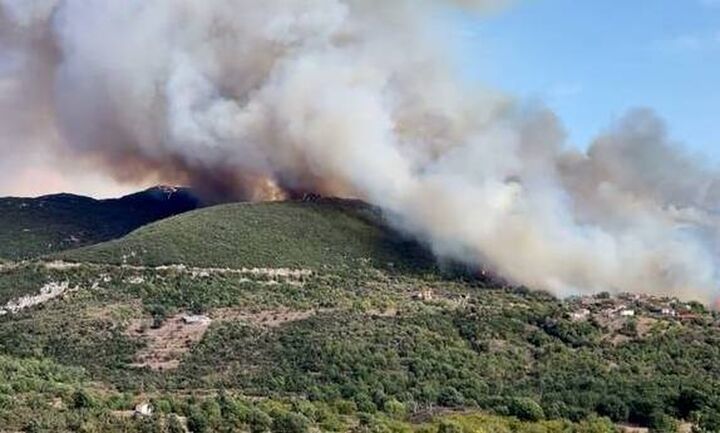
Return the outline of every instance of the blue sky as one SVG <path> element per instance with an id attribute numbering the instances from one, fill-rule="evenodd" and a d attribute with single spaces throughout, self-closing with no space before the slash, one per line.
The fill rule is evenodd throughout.
<path id="1" fill-rule="evenodd" d="M 492 17 L 459 16 L 456 35 L 461 66 L 467 76 L 499 87 L 521 98 L 544 102 L 560 115 L 569 133 L 571 144 L 583 147 L 595 136 L 631 107 L 650 107 L 666 119 L 672 136 L 683 142 L 691 152 L 711 156 L 713 162 L 720 163 L 720 0 L 518 0 L 518 5 Z"/>

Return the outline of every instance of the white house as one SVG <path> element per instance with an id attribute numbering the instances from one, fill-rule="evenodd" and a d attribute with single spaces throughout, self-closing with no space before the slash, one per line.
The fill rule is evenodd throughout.
<path id="1" fill-rule="evenodd" d="M 635 315 L 635 311 L 630 309 L 624 309 L 619 312 L 621 317 L 634 317 Z"/>
<path id="2" fill-rule="evenodd" d="M 208 317 L 204 315 L 186 315 L 182 317 L 183 322 L 187 325 L 204 324 L 210 323 L 211 319 Z"/>
<path id="3" fill-rule="evenodd" d="M 134 416 L 139 417 L 148 417 L 152 415 L 153 413 L 153 407 L 148 403 L 143 403 L 136 406 L 134 412 Z"/>
<path id="4" fill-rule="evenodd" d="M 580 310 L 572 312 L 571 315 L 571 319 L 575 321 L 580 321 L 585 319 L 588 318 L 591 313 L 590 310 L 586 309 L 580 309 Z"/>
<path id="5" fill-rule="evenodd" d="M 674 309 L 670 308 L 662 308 L 661 313 L 661 314 L 665 316 L 669 316 L 673 317 L 676 316 L 676 312 Z"/>

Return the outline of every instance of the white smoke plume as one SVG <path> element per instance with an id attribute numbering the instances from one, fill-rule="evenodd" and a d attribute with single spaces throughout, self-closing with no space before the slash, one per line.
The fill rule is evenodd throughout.
<path id="1" fill-rule="evenodd" d="M 100 164 L 122 181 L 149 177 L 193 184 L 219 194 L 273 200 L 302 191 L 363 198 L 392 214 L 400 227 L 430 243 L 437 254 L 484 266 L 517 283 L 565 294 L 605 290 L 633 290 L 681 295 L 709 301 L 716 297 L 719 226 L 720 175 L 678 151 L 652 113 L 637 111 L 599 137 L 586 154 L 564 148 L 564 133 L 555 116 L 546 110 L 525 108 L 489 90 L 467 89 L 455 75 L 437 18 L 444 8 L 461 7 L 473 12 L 501 7 L 504 1 L 431 0 L 0 0 L 0 62 L 14 62 L 0 83 L 0 130 L 5 136 L 41 138 L 63 152 Z"/>

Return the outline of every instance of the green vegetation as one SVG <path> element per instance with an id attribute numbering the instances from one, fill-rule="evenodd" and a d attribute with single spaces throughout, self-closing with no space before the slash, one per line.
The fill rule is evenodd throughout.
<path id="1" fill-rule="evenodd" d="M 418 269 L 432 267 L 433 260 L 422 248 L 387 228 L 373 209 L 359 202 L 335 200 L 324 200 L 317 203 L 290 203 L 234 204 L 215 207 L 165 220 L 145 227 L 120 240 L 65 253 L 59 256 L 67 260 L 84 262 L 119 263 L 155 266 L 180 263 L 200 267 L 276 267 L 342 270 L 350 271 L 363 264 L 384 268 Z"/>
<path id="2" fill-rule="evenodd" d="M 622 301 L 603 294 L 592 301 L 599 312 L 579 319 L 573 316 L 579 301 L 561 301 L 544 293 L 499 285 L 461 273 L 440 272 L 423 249 L 386 228 L 372 208 L 353 202 L 323 201 L 316 203 L 285 203 L 223 206 L 190 213 L 146 226 L 122 239 L 53 256 L 69 262 L 6 263 L 0 271 L 0 305 L 22 296 L 33 296 L 47 283 L 64 283 L 68 292 L 14 314 L 0 315 L 0 430 L 36 432 L 241 432 L 588 433 L 616 432 L 616 424 L 636 424 L 658 432 L 678 431 L 680 423 L 692 423 L 698 432 L 720 432 L 720 327 L 717 316 L 696 304 L 687 304 L 688 317 L 664 315 L 636 306 L 635 318 L 602 313 Z M 206 314 L 212 323 L 188 325 L 182 318 L 190 314 Z M 139 403 L 150 403 L 152 416 L 132 416 Z"/>
<path id="3" fill-rule="evenodd" d="M 0 198 L 0 257 L 13 260 L 30 258 L 68 249 L 97 243 L 120 237 L 147 223 L 196 208 L 199 204 L 189 191 L 180 189 L 172 193 L 162 188 L 155 188 L 119 199 L 107 200 L 95 200 L 90 198 L 65 194 L 43 197 L 35 199 L 17 198 Z"/>
<path id="4" fill-rule="evenodd" d="M 0 274 L 0 306 L 1 306 L 14 299 L 37 292 L 39 288 L 48 282 L 48 274 L 42 266 L 29 266 L 21 268 L 9 268 Z"/>

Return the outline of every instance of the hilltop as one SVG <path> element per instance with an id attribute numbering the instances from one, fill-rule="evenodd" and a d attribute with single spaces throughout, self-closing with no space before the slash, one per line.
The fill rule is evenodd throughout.
<path id="1" fill-rule="evenodd" d="M 362 202 L 336 199 L 323 199 L 309 202 L 293 201 L 250 204 L 242 203 L 215 206 L 154 223 L 140 229 L 121 239 L 61 254 L 56 257 L 69 261 L 154 266 L 173 264 L 201 267 L 239 268 L 248 267 L 278 267 L 316 269 L 355 269 L 362 264 L 380 268 L 435 269 L 434 259 L 423 246 L 391 229 L 378 210 Z"/>
<path id="2" fill-rule="evenodd" d="M 200 206 L 200 200 L 188 188 L 156 187 L 117 199 L 97 200 L 87 197 L 68 194 L 61 194 L 32 198 L 0 198 L 0 258 L 17 260 L 31 258 L 55 252 L 97 243 L 120 237 L 135 229 L 151 222 L 194 209 Z"/>

